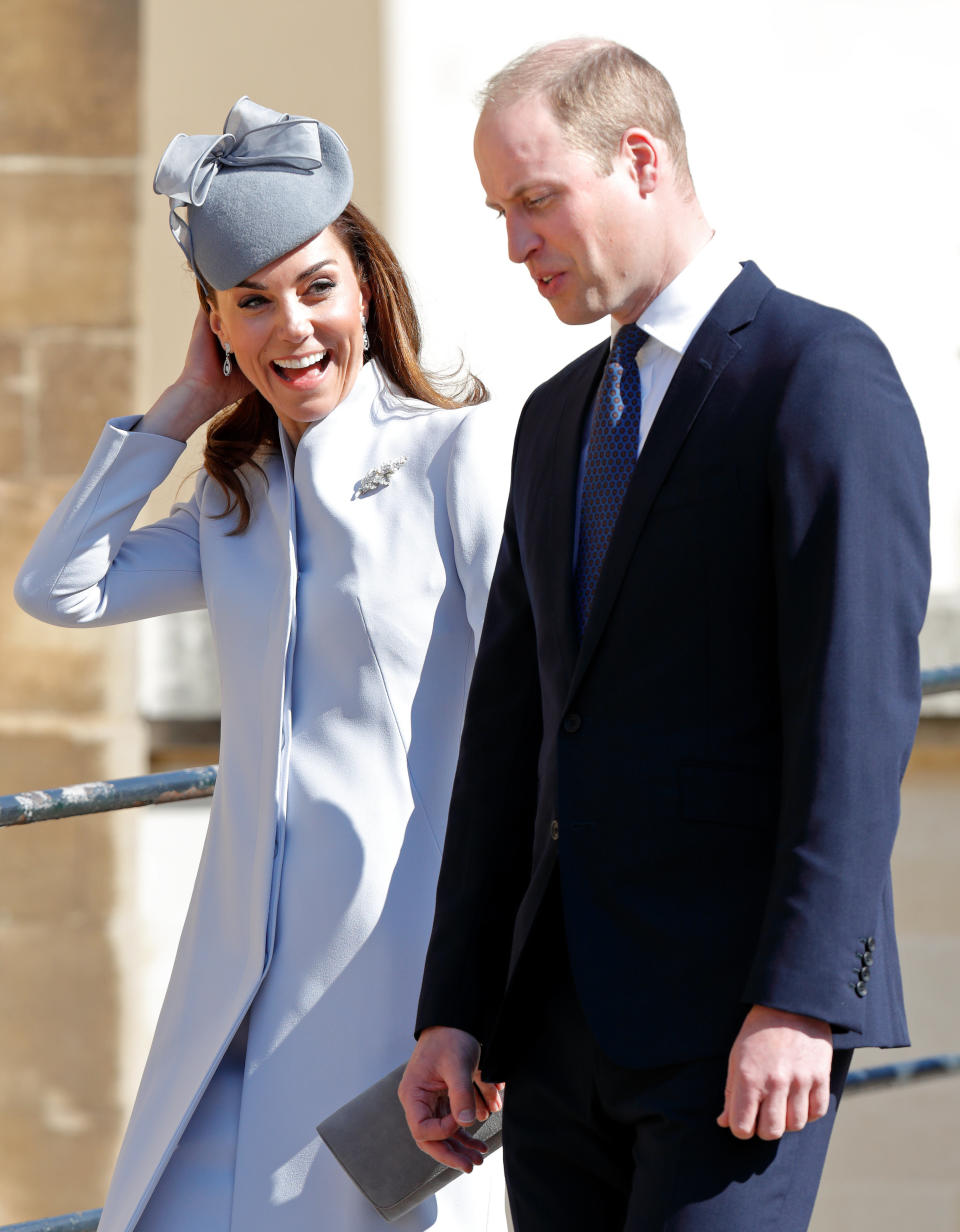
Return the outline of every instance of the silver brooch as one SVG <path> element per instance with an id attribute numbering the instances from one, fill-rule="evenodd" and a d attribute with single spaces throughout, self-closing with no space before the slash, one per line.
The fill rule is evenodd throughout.
<path id="1" fill-rule="evenodd" d="M 392 477 L 409 459 L 404 455 L 398 458 L 384 462 L 364 475 L 357 485 L 356 491 L 358 496 L 363 496 L 389 485 Z"/>

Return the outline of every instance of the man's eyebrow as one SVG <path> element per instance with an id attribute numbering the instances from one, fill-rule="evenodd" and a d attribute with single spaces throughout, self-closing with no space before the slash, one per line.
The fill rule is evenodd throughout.
<path id="1" fill-rule="evenodd" d="M 311 277 L 325 266 L 336 264 L 336 258 L 331 257 L 320 261 L 305 270 L 298 275 L 294 281 L 301 282 Z M 239 282 L 235 286 L 249 289 L 262 290 L 267 289 L 265 284 L 257 282 L 251 279 L 247 279 Z"/>
<path id="2" fill-rule="evenodd" d="M 507 203 L 521 198 L 533 191 L 552 190 L 553 186 L 548 178 L 542 180 L 528 181 L 517 186 L 504 198 Z M 488 208 L 495 210 L 503 210 L 503 203 L 494 201 L 487 197 L 484 202 Z"/>
<path id="3" fill-rule="evenodd" d="M 506 195 L 504 201 L 508 203 L 521 197 L 529 190 L 529 186 L 524 184 Z M 488 208 L 495 210 L 503 210 L 503 202 L 499 201 L 495 201 L 488 197 L 484 201 Z"/>

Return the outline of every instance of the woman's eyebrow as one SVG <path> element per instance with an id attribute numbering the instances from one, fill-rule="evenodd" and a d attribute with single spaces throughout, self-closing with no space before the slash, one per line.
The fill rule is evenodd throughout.
<path id="1" fill-rule="evenodd" d="M 295 281 L 300 282 L 312 276 L 327 265 L 336 264 L 336 259 L 332 257 L 324 259 L 305 270 L 296 277 Z M 246 279 L 237 283 L 236 286 L 248 289 L 263 290 L 267 289 L 265 284 L 257 282 L 251 279 Z"/>
<path id="2" fill-rule="evenodd" d="M 320 261 L 299 274 L 295 281 L 299 282 L 308 279 L 321 270 L 324 266 L 336 264 L 336 259 L 332 257 Z"/>

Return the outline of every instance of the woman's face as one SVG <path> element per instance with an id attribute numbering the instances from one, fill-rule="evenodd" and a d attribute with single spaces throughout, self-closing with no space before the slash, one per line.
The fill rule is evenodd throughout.
<path id="1" fill-rule="evenodd" d="M 369 302 L 368 284 L 359 282 L 350 254 L 330 227 L 305 244 L 277 259 L 229 290 L 218 292 L 210 314 L 210 325 L 222 343 L 229 344 L 244 375 L 272 406 L 291 439 L 297 443 L 308 425 L 326 417 L 351 391 L 363 363 L 363 329 Z"/>

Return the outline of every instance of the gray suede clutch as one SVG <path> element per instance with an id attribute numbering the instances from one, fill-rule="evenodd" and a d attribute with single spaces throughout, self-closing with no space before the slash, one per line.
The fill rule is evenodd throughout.
<path id="1" fill-rule="evenodd" d="M 464 1174 L 436 1162 L 418 1148 L 410 1135 L 397 1092 L 405 1067 L 401 1065 L 326 1118 L 317 1128 L 318 1133 L 352 1180 L 384 1219 L 389 1222 L 397 1220 L 448 1183 Z M 484 1142 L 490 1153 L 501 1145 L 501 1114 L 497 1112 L 469 1129 L 472 1136 Z"/>

